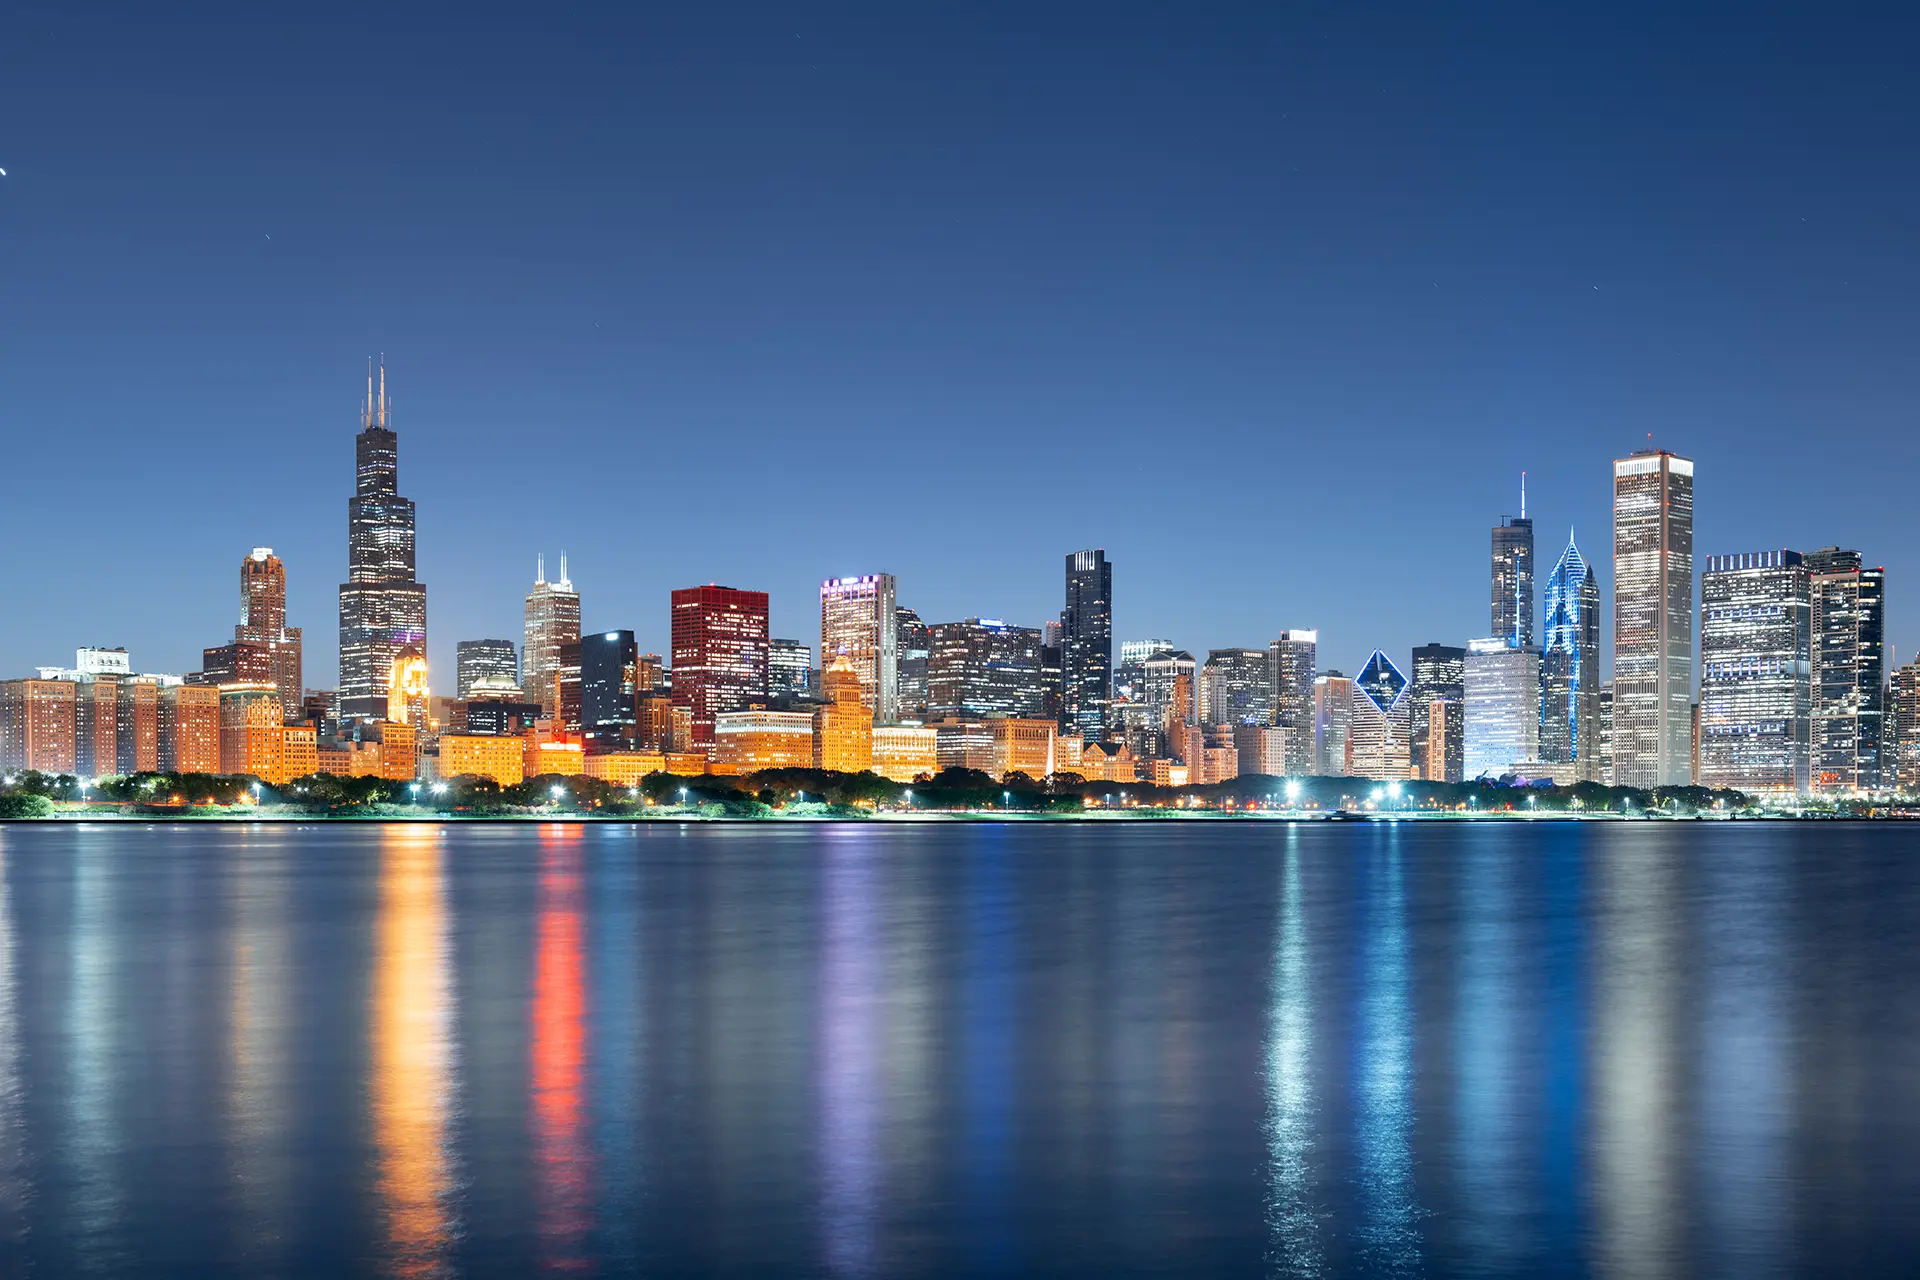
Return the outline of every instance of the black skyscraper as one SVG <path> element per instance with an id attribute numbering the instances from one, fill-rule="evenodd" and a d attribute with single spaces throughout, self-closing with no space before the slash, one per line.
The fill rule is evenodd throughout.
<path id="1" fill-rule="evenodd" d="M 397 435 L 389 428 L 390 406 L 384 390 L 384 365 L 376 394 L 371 373 L 361 432 L 356 439 L 356 491 L 349 504 L 349 575 L 340 589 L 339 705 L 342 722 L 386 718 L 390 678 L 394 659 L 408 646 L 425 653 L 425 587 L 415 580 L 415 505 L 399 495 L 397 485 Z"/>
<path id="2" fill-rule="evenodd" d="M 1112 593 L 1111 566 L 1102 550 L 1085 550 L 1067 555 L 1065 562 L 1065 607 L 1062 613 L 1062 690 L 1060 724 L 1065 731 L 1077 734 L 1089 743 L 1107 739 L 1107 715 L 1111 692 L 1112 666 Z"/>
<path id="3" fill-rule="evenodd" d="M 1492 529 L 1490 636 L 1505 639 L 1511 648 L 1535 648 L 1534 605 L 1534 537 L 1532 521 L 1523 515 L 1505 520 Z"/>
<path id="4" fill-rule="evenodd" d="M 1431 701 L 1442 700 L 1464 705 L 1464 648 L 1429 642 L 1412 650 L 1412 680 L 1407 701 L 1410 714 L 1410 758 L 1417 776 L 1426 777 Z M 1452 760 L 1461 758 L 1462 743 L 1449 742 L 1443 759 Z M 1463 725 L 1462 718 L 1457 716 L 1442 721 L 1457 737 Z M 1431 780 L 1453 780 L 1437 776 Z"/>

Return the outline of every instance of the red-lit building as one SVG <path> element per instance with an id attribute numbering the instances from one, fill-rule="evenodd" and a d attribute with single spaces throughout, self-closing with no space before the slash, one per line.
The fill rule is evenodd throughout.
<path id="1" fill-rule="evenodd" d="M 671 691 L 674 706 L 690 712 L 692 750 L 706 752 L 713 741 L 714 715 L 743 709 L 767 696 L 769 644 L 768 594 L 711 585 L 675 590 L 672 594 L 671 647 Z"/>

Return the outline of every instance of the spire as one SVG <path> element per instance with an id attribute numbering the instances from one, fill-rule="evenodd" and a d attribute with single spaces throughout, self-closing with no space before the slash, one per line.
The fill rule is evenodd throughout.
<path id="1" fill-rule="evenodd" d="M 1523 469 L 1521 476 L 1520 501 L 1520 519 L 1526 519 L 1526 473 Z"/>
<path id="2" fill-rule="evenodd" d="M 384 353 L 381 353 L 379 371 L 378 412 L 377 416 L 379 425 L 384 428 L 388 426 L 388 404 L 385 390 Z"/>
<path id="3" fill-rule="evenodd" d="M 366 395 L 363 401 L 363 429 L 372 425 L 374 412 L 373 361 L 369 357 L 368 362 Z"/>
<path id="4" fill-rule="evenodd" d="M 560 558 L 560 584 L 563 588 L 567 588 L 571 586 L 568 575 L 567 560 L 566 554 L 563 549 Z"/>
<path id="5" fill-rule="evenodd" d="M 545 583 L 544 557 L 544 553 L 538 553 L 535 585 L 539 585 Z"/>

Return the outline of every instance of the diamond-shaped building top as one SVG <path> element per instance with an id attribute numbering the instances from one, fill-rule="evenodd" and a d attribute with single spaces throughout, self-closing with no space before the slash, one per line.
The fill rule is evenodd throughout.
<path id="1" fill-rule="evenodd" d="M 1382 651 L 1375 650 L 1354 682 L 1356 688 L 1364 692 L 1383 714 L 1390 712 L 1402 697 L 1409 681 Z"/>

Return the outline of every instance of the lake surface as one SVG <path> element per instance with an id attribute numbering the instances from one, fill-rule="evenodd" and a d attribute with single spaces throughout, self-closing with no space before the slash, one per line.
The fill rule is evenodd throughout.
<path id="1" fill-rule="evenodd" d="M 1920 828 L 1889 824 L 1135 824 L 1023 825 L 0 827 L 0 1276 L 717 1275 L 950 1276 L 1911 1274 L 1920 1245 Z"/>

